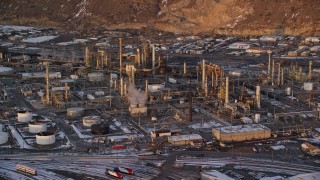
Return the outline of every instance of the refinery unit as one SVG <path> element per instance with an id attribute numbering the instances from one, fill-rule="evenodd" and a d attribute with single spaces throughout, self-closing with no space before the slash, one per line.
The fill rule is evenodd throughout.
<path id="1" fill-rule="evenodd" d="M 12 148 L 22 151 L 26 150 L 39 151 L 67 151 L 103 154 L 123 152 L 144 153 L 141 149 L 160 155 L 164 152 L 186 148 L 196 148 L 206 151 L 230 151 L 234 148 L 245 146 L 256 149 L 275 148 L 278 142 L 296 140 L 297 154 L 311 152 L 316 158 L 319 154 L 320 84 L 319 42 L 316 37 L 305 38 L 298 41 L 298 37 L 291 38 L 280 36 L 264 36 L 247 39 L 223 36 L 214 38 L 193 36 L 181 37 L 173 37 L 166 41 L 146 38 L 135 39 L 131 33 L 119 32 L 108 32 L 99 38 L 79 37 L 71 43 L 60 42 L 48 32 L 47 36 L 39 39 L 26 39 L 14 42 L 21 47 L 21 51 L 16 51 L 17 46 L 10 46 L 9 42 L 1 41 L 2 68 L 0 67 L 1 96 L 0 149 Z M 257 143 L 263 143 L 265 147 L 256 147 Z M 26 61 L 23 55 L 27 55 L 31 58 Z M 67 50 L 73 50 L 74 54 L 68 54 Z"/>

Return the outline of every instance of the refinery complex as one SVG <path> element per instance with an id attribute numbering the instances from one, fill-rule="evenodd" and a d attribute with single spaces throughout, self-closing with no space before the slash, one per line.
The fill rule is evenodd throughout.
<path id="1" fill-rule="evenodd" d="M 262 179 L 266 180 L 303 179 L 320 179 L 320 37 L 286 36 L 228 36 L 224 35 L 206 36 L 192 36 L 161 32 L 144 33 L 136 30 L 118 31 L 103 31 L 95 30 L 85 33 L 47 28 L 1 25 L 0 33 L 0 179 L 177 179 Z"/>

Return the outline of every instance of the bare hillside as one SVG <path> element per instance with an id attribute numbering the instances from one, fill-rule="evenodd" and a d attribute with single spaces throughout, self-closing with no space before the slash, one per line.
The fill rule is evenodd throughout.
<path id="1" fill-rule="evenodd" d="M 253 34 L 281 34 L 304 35 L 320 35 L 320 0 L 9 0 L 0 0 L 0 23 L 60 27 L 82 30 L 96 28 L 119 29 L 125 29 L 129 28 L 138 29 L 143 28 L 158 29 L 171 32 L 194 34 L 203 33 Z"/>

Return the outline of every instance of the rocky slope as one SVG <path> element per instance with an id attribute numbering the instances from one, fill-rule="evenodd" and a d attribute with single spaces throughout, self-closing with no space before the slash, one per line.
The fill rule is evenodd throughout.
<path id="1" fill-rule="evenodd" d="M 5 24 L 35 25 L 70 28 L 80 30 L 96 28 L 119 29 L 125 29 L 130 28 L 137 29 L 144 28 L 157 29 L 171 32 L 192 34 L 205 33 L 248 34 L 281 34 L 304 35 L 320 35 L 320 0 L 0 0 L 0 23 Z"/>

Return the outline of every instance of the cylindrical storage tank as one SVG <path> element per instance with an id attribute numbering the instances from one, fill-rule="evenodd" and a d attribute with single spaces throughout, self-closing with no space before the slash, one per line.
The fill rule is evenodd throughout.
<path id="1" fill-rule="evenodd" d="M 303 85 L 304 89 L 304 90 L 309 91 L 313 90 L 313 83 L 311 82 L 304 82 L 304 87 Z"/>
<path id="2" fill-rule="evenodd" d="M 260 114 L 255 114 L 255 122 L 258 123 L 260 122 L 261 116 Z"/>
<path id="3" fill-rule="evenodd" d="M 291 87 L 287 87 L 285 90 L 285 94 L 288 96 L 292 95 L 291 94 Z"/>
<path id="4" fill-rule="evenodd" d="M 298 50 L 305 50 L 310 48 L 307 46 L 302 45 L 298 47 Z"/>
<path id="5" fill-rule="evenodd" d="M 68 108 L 67 111 L 67 117 L 72 119 L 77 118 L 81 118 L 79 117 L 83 116 L 84 112 L 84 108 L 78 107 L 71 107 L 73 108 Z"/>
<path id="6" fill-rule="evenodd" d="M 104 74 L 99 72 L 95 72 L 93 73 L 89 73 L 88 76 L 90 82 L 100 82 L 104 80 Z"/>
<path id="7" fill-rule="evenodd" d="M 47 130 L 47 124 L 43 122 L 29 122 L 29 132 L 31 133 L 35 133 L 46 132 Z"/>
<path id="8" fill-rule="evenodd" d="M 303 51 L 305 52 L 301 52 L 301 54 L 299 54 L 303 57 L 306 57 L 310 55 L 310 52 L 308 51 Z"/>
<path id="9" fill-rule="evenodd" d="M 6 132 L 0 132 L 0 144 L 4 144 L 8 142 L 8 133 Z"/>
<path id="10" fill-rule="evenodd" d="M 315 53 L 320 51 L 320 46 L 315 46 L 310 48 L 310 52 L 311 52 Z"/>
<path id="11" fill-rule="evenodd" d="M 28 122 L 32 120 L 33 118 L 33 116 L 31 112 L 23 110 L 19 111 L 18 112 L 18 121 L 21 122 Z"/>
<path id="12" fill-rule="evenodd" d="M 185 100 L 184 99 L 180 99 L 179 102 L 180 104 L 184 104 L 185 102 Z"/>
<path id="13" fill-rule="evenodd" d="M 98 124 L 102 121 L 101 120 L 99 116 L 87 116 L 83 118 L 83 125 L 87 127 L 91 127 L 93 124 Z"/>
<path id="14" fill-rule="evenodd" d="M 109 134 L 110 130 L 108 125 L 106 124 L 93 124 L 91 127 L 91 133 L 93 134 L 102 135 Z"/>
<path id="15" fill-rule="evenodd" d="M 55 143 L 55 133 L 51 132 L 40 132 L 42 133 L 37 133 L 36 136 L 36 143 L 39 145 L 50 145 Z"/>

